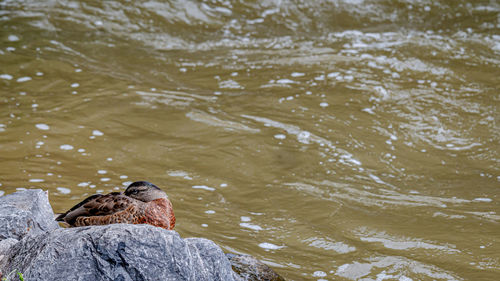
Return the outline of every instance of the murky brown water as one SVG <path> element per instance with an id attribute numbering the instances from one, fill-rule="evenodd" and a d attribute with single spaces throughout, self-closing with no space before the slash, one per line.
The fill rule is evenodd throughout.
<path id="1" fill-rule="evenodd" d="M 148 180 L 167 190 L 177 214 L 177 231 L 184 237 L 198 236 L 212 239 L 228 252 L 251 254 L 267 262 L 290 280 L 498 280 L 500 274 L 500 4 L 496 1 L 266 1 L 172 1 L 165 3 L 153 1 L 0 1 L 0 194 L 7 194 L 23 188 L 48 188 L 55 212 L 60 212 L 92 193 L 122 190 L 132 180 Z"/>

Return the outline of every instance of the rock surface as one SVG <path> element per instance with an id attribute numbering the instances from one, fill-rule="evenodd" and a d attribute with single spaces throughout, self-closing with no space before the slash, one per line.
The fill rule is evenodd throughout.
<path id="1" fill-rule="evenodd" d="M 240 280 L 232 270 L 229 262 L 220 248 L 211 241 L 199 238 L 182 239 L 175 231 L 170 231 L 147 225 L 114 224 L 112 225 L 62 229 L 58 229 L 46 234 L 26 237 L 11 248 L 8 254 L 8 259 L 4 259 L 3 272 L 10 272 L 16 269 L 23 273 L 26 280 Z"/>
<path id="2" fill-rule="evenodd" d="M 11 238 L 18 240 L 22 239 L 28 232 L 32 234 L 39 234 L 59 228 L 58 224 L 53 219 L 54 214 L 48 200 L 47 193 L 38 189 L 36 190 L 27 190 L 0 197 L 0 240 Z"/>
<path id="3" fill-rule="evenodd" d="M 226 254 L 227 258 L 229 259 L 233 269 L 240 277 L 247 281 L 259 281 L 263 280 L 270 281 L 286 281 L 268 266 L 255 258 L 251 256 L 247 255 L 242 255 Z"/>
<path id="4" fill-rule="evenodd" d="M 25 280 L 133 280 L 189 280 L 198 281 L 209 280 L 240 281 L 269 280 L 279 281 L 284 280 L 268 267 L 250 256 L 225 255 L 221 249 L 212 241 L 200 238 L 192 238 L 182 239 L 177 232 L 147 225 L 118 224 L 72 228 L 61 228 L 54 220 L 54 215 L 46 193 L 40 190 L 27 190 L 0 197 L 0 277 L 9 275 L 9 280 L 17 280 L 16 272 L 22 272 Z"/>

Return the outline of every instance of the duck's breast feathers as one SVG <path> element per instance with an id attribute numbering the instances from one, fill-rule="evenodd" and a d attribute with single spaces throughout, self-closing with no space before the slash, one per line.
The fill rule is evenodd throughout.
<path id="1" fill-rule="evenodd" d="M 104 216 L 108 215 L 124 210 L 132 204 L 138 204 L 137 200 L 134 199 L 117 192 L 116 192 L 105 195 L 101 195 L 99 194 L 91 196 L 73 207 L 66 213 L 59 216 L 56 220 L 63 221 L 67 222 L 68 224 L 73 225 L 76 219 L 81 216 L 89 217 L 90 216 Z"/>

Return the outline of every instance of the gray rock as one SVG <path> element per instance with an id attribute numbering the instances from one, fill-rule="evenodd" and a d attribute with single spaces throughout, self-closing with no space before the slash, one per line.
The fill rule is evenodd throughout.
<path id="1" fill-rule="evenodd" d="M 20 240 L 29 233 L 34 234 L 39 234 L 59 228 L 58 224 L 53 219 L 54 215 L 51 207 L 49 203 L 47 193 L 38 189 L 36 190 L 27 190 L 0 197 L 0 240 L 11 238 Z"/>
<path id="2" fill-rule="evenodd" d="M 1 240 L 0 243 L 0 262 L 4 257 L 6 253 L 7 253 L 10 248 L 18 242 L 18 240 L 11 238 L 6 238 L 8 239 Z"/>
<path id="3" fill-rule="evenodd" d="M 285 279 L 278 274 L 272 269 L 268 266 L 262 262 L 251 256 L 247 255 L 242 255 L 226 254 L 227 258 L 229 259 L 233 269 L 243 280 L 248 281 L 284 281 Z"/>
<path id="4" fill-rule="evenodd" d="M 166 230 L 148 225 L 113 224 L 114 225 L 61 229 L 54 230 L 48 234 L 30 235 L 26 237 L 10 249 L 1 267 L 3 273 L 17 270 L 23 273 L 26 280 L 201 280 L 241 280 L 233 271 L 229 262 L 221 250 L 216 244 L 209 240 L 198 238 L 181 239 L 177 232 Z"/>
<path id="5" fill-rule="evenodd" d="M 17 280 L 17 272 L 22 272 L 25 280 L 135 280 L 187 280 L 200 281 L 207 280 L 242 281 L 267 280 L 282 281 L 281 277 L 264 264 L 249 256 L 237 256 L 228 254 L 228 259 L 216 244 L 210 240 L 199 238 L 182 239 L 177 232 L 147 225 L 139 225 L 119 224 L 73 228 L 61 228 L 54 220 L 54 215 L 46 193 L 41 190 L 27 190 L 0 197 L 0 277 L 7 277 L 11 280 Z"/>

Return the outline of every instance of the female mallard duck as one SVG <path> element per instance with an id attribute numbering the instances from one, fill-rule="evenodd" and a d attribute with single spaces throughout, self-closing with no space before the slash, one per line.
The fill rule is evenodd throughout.
<path id="1" fill-rule="evenodd" d="M 87 198 L 56 218 L 56 221 L 64 222 L 73 227 L 95 225 L 104 225 L 118 223 L 141 224 L 148 224 L 170 230 L 174 228 L 175 224 L 175 217 L 173 212 L 172 205 L 168 198 L 167 194 L 155 185 L 145 181 L 139 181 L 133 183 L 128 186 L 124 193 L 114 192 L 106 195 L 98 194 L 91 196 Z"/>

